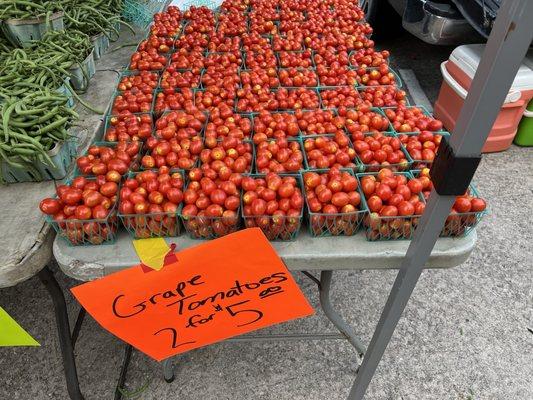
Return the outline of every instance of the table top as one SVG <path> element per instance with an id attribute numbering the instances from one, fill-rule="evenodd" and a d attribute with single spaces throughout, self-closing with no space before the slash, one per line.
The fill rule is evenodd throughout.
<path id="1" fill-rule="evenodd" d="M 286 264 L 289 270 L 352 270 L 375 269 L 394 269 L 399 267 L 410 243 L 406 240 L 371 242 L 366 241 L 363 232 L 351 237 L 327 237 L 315 238 L 302 231 L 294 242 L 272 242 L 273 246 Z M 66 275 L 81 281 L 89 281 L 140 263 L 132 244 L 132 238 L 125 232 L 119 232 L 117 240 L 114 244 L 95 246 L 69 246 L 61 237 L 56 237 L 53 247 L 53 253 L 60 267 Z M 477 235 L 474 229 L 468 236 L 460 238 L 439 238 L 436 244 L 426 268 L 451 268 L 464 262 L 469 256 L 473 249 L 477 239 Z M 186 234 L 178 237 L 166 238 L 167 243 L 176 243 L 176 251 L 202 243 L 204 241 L 191 239 Z"/>
<path id="2" fill-rule="evenodd" d="M 2 212 L 0 216 L 0 232 L 2 232 L 0 260 L 0 288 L 13 286 L 36 275 L 50 260 L 52 255 L 53 231 L 46 223 L 38 207 L 40 200 L 53 194 L 55 186 L 53 181 L 9 184 L 0 187 L 0 205 Z M 131 47 L 126 47 L 114 52 L 105 54 L 97 63 L 97 71 L 90 84 L 87 92 L 81 97 L 96 108 L 104 110 L 108 107 L 118 78 L 118 72 L 128 61 L 132 51 Z M 76 110 L 80 116 L 75 127 L 69 132 L 78 138 L 78 153 L 84 152 L 94 138 L 101 134 L 101 124 L 103 117 L 77 105 Z M 120 38 L 113 46 L 131 42 L 133 37 L 128 31 L 123 30 Z"/>

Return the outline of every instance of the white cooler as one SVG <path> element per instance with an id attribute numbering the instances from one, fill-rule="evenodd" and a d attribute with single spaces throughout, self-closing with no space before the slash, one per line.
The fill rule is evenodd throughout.
<path id="1" fill-rule="evenodd" d="M 485 44 L 474 44 L 460 46 L 454 49 L 448 60 L 441 64 L 441 71 L 444 79 L 434 109 L 435 117 L 441 120 L 448 131 L 453 131 L 457 119 L 484 51 Z M 526 107 L 533 96 L 533 51 L 530 51 L 520 68 L 487 140 L 482 152 L 503 151 L 510 147 L 517 130 L 518 125 Z"/>

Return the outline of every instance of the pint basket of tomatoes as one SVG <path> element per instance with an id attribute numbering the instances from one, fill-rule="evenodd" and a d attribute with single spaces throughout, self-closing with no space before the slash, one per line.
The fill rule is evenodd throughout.
<path id="1" fill-rule="evenodd" d="M 333 135 L 330 134 L 326 135 L 313 136 L 309 135 L 302 138 L 303 142 L 305 169 L 324 169 L 337 167 L 338 168 L 358 168 L 356 153 L 350 140 L 347 135 L 341 132 Z"/>
<path id="2" fill-rule="evenodd" d="M 305 196 L 309 215 L 308 224 L 311 236 L 352 236 L 358 231 L 365 212 L 358 182 L 352 170 L 346 169 L 333 168 L 329 170 L 315 170 L 303 172 L 303 181 L 305 189 Z"/>
<path id="3" fill-rule="evenodd" d="M 426 130 L 424 130 L 418 133 L 405 133 L 397 134 L 397 136 L 408 153 L 412 161 L 411 170 L 419 170 L 425 168 L 429 168 L 432 164 L 437 153 L 441 140 L 443 136 L 451 136 L 448 132 L 444 131 L 440 132 L 433 132 Z"/>
<path id="4" fill-rule="evenodd" d="M 270 172 L 266 174 L 253 174 L 242 178 L 243 195 L 242 200 L 242 215 L 246 228 L 259 227 L 270 241 L 285 241 L 294 240 L 299 233 L 302 221 L 304 204 L 303 192 L 303 185 L 300 174 L 279 174 Z"/>
<path id="5" fill-rule="evenodd" d="M 412 160 L 409 154 L 398 137 L 393 132 L 383 132 L 363 133 L 359 131 L 351 134 L 353 146 L 357 154 L 359 172 L 377 172 L 383 168 L 388 168 L 394 171 L 404 171 L 410 168 Z"/>
<path id="6" fill-rule="evenodd" d="M 121 72 L 117 86 L 117 92 L 122 93 L 129 90 L 133 90 L 137 93 L 152 94 L 158 86 L 160 76 L 158 72 L 154 71 L 125 70 Z"/>
<path id="7" fill-rule="evenodd" d="M 409 172 L 395 172 L 385 168 L 376 173 L 362 173 L 357 175 L 364 196 L 367 213 L 364 219 L 364 226 L 366 230 L 366 237 L 368 241 L 405 239 L 411 239 L 413 233 L 425 208 L 425 200 L 421 192 L 427 188 L 427 182 L 415 177 Z"/>
<path id="8" fill-rule="evenodd" d="M 116 143 L 108 142 L 96 142 L 90 146 L 85 154 L 77 158 L 74 175 L 92 176 L 105 175 L 107 180 L 116 182 L 120 182 L 120 177 L 133 170 L 138 170 L 140 165 L 140 154 L 142 147 L 141 141 L 132 141 L 130 142 L 120 142 Z"/>
<path id="9" fill-rule="evenodd" d="M 46 221 L 52 226 L 59 236 L 72 246 L 87 245 L 112 244 L 115 240 L 118 227 L 118 220 L 116 206 L 119 187 L 119 183 L 106 180 L 105 176 L 101 175 L 96 177 L 76 177 L 64 184 L 56 187 L 56 197 L 43 199 L 40 204 L 40 209 L 46 216 Z"/>
<path id="10" fill-rule="evenodd" d="M 488 213 L 486 201 L 481 198 L 475 186 L 471 184 L 464 195 L 457 196 L 450 213 L 440 234 L 441 237 L 459 237 L 468 235 L 474 229 L 484 216 Z M 422 181 L 424 188 L 422 193 L 425 199 L 428 198 L 433 187 L 433 184 L 430 179 L 429 168 L 423 168 L 422 170 L 416 171 L 412 171 L 413 175 Z"/>
<path id="11" fill-rule="evenodd" d="M 404 133 L 418 133 L 425 130 L 442 134 L 444 131 L 442 122 L 440 120 L 436 119 L 422 106 L 408 106 L 401 104 L 396 107 L 383 107 L 382 110 L 385 115 L 390 122 L 395 133 L 401 134 Z"/>
<path id="12" fill-rule="evenodd" d="M 178 214 L 182 205 L 184 185 L 184 174 L 182 170 L 172 170 L 167 167 L 163 167 L 158 170 L 148 170 L 135 173 L 129 173 L 120 191 L 118 214 L 123 225 L 131 236 L 135 238 L 163 237 L 168 236 L 177 236 L 181 233 L 181 229 Z"/>
<path id="13" fill-rule="evenodd" d="M 153 128 L 153 121 L 151 113 L 132 113 L 128 111 L 124 111 L 117 115 L 108 115 L 105 119 L 103 140 L 107 142 L 132 141 L 144 141 L 151 136 Z"/>
<path id="14" fill-rule="evenodd" d="M 222 162 L 218 162 L 211 165 L 206 164 L 201 168 L 194 168 L 187 173 L 189 182 L 184 193 L 183 200 L 184 205 L 179 214 L 185 228 L 191 238 L 196 239 L 211 239 L 223 236 L 238 230 L 240 226 L 240 201 L 242 177 L 241 173 L 234 172 Z"/>

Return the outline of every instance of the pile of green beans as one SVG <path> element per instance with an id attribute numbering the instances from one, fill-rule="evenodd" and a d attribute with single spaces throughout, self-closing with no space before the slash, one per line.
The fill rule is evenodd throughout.
<path id="1" fill-rule="evenodd" d="M 74 29 L 69 29 L 68 31 L 64 30 L 56 31 L 49 31 L 45 33 L 41 40 L 32 44 L 31 49 L 33 56 L 42 60 L 49 59 L 54 55 L 58 56 L 61 55 L 60 62 L 66 64 L 62 67 L 67 69 L 81 64 L 91 52 L 93 48 L 89 36 L 82 32 Z"/>
<path id="2" fill-rule="evenodd" d="M 0 64 L 4 54 L 10 51 L 13 47 L 13 46 L 9 41 L 4 35 L 0 28 Z"/>
<path id="3" fill-rule="evenodd" d="M 2 0 L 2 5 L 0 11 L 0 20 L 15 19 L 28 19 L 44 17 L 50 18 L 51 14 L 61 10 L 62 6 L 60 1 L 56 0 Z"/>
<path id="4" fill-rule="evenodd" d="M 68 29 L 75 29 L 83 32 L 90 36 L 93 36 L 102 33 L 112 40 L 118 38 L 119 33 L 115 26 L 117 22 L 129 28 L 134 33 L 133 28 L 122 20 L 120 16 L 117 12 L 117 8 L 123 7 L 122 3 L 112 0 L 89 0 L 82 2 L 69 0 L 63 3 L 65 14 L 65 24 Z"/>
<path id="5" fill-rule="evenodd" d="M 4 161 L 13 167 L 31 170 L 34 175 L 38 173 L 33 166 L 36 161 L 54 166 L 53 162 L 47 152 L 57 144 L 69 139 L 68 129 L 78 117 L 77 113 L 66 105 L 68 98 L 55 92 L 43 89 L 20 97 L 14 97 L 3 100 L 0 117 L 0 160 Z"/>
<path id="6" fill-rule="evenodd" d="M 71 63 L 61 62 L 62 54 L 49 55 L 49 58 L 37 57 L 37 54 L 31 49 L 14 49 L 4 55 L 0 62 L 0 98 L 7 99 L 11 97 L 22 96 L 30 92 L 41 89 L 52 90 L 57 90 L 63 83 L 68 73 L 67 69 Z"/>

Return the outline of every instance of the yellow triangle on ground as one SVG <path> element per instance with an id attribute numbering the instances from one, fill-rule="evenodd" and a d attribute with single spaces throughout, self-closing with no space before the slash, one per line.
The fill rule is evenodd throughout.
<path id="1" fill-rule="evenodd" d="M 4 347 L 9 346 L 40 346 L 40 344 L 34 339 L 0 306 L 0 346 Z"/>

